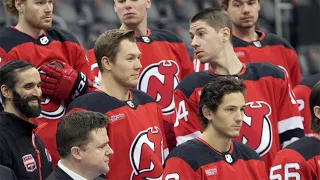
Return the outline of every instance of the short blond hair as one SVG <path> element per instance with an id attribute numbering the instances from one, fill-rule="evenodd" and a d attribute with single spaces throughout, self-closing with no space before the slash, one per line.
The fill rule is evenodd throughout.
<path id="1" fill-rule="evenodd" d="M 15 0 L 3 0 L 4 8 L 5 6 L 5 11 L 12 16 L 14 16 L 18 18 L 19 14 L 19 11 L 16 9 L 15 4 Z M 27 0 L 22 0 L 20 1 L 24 2 Z"/>

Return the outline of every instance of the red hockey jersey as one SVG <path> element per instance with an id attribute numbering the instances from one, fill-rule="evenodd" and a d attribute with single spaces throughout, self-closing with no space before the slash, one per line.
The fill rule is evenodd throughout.
<path id="1" fill-rule="evenodd" d="M 277 153 L 272 166 L 270 170 L 270 180 L 288 179 L 289 180 L 320 180 L 320 140 L 316 137 L 305 137 L 291 144 L 284 149 Z"/>
<path id="2" fill-rule="evenodd" d="M 244 41 L 234 36 L 232 38 L 235 53 L 236 53 L 240 61 L 244 63 L 251 62 L 268 62 L 281 67 L 285 69 L 289 76 L 292 87 L 295 87 L 300 81 L 300 68 L 297 55 L 293 47 L 286 40 L 275 35 L 271 33 L 266 33 L 259 31 L 255 31 L 259 35 L 259 39 L 257 41 L 249 42 Z M 208 70 L 209 65 L 208 63 L 204 64 L 200 64 L 200 61 L 195 57 L 193 62 L 194 64 L 195 71 L 198 72 L 202 70 Z"/>
<path id="3" fill-rule="evenodd" d="M 110 158 L 109 166 L 111 168 L 106 177 L 109 180 L 132 180 L 155 179 L 161 179 L 163 171 L 163 167 L 164 160 L 168 153 L 166 141 L 164 137 L 163 124 L 163 120 L 160 106 L 149 96 L 145 93 L 138 90 L 131 90 L 131 96 L 130 100 L 124 102 L 106 94 L 106 93 L 98 91 L 92 92 L 79 97 L 72 102 L 68 108 L 68 112 L 78 111 L 82 109 L 104 113 L 109 117 L 111 121 L 108 126 L 107 131 L 110 142 L 110 147 L 116 152 Z"/>
<path id="4" fill-rule="evenodd" d="M 292 91 L 289 87 L 287 78 L 284 74 L 283 70 L 269 63 L 245 63 L 240 73 L 234 76 L 244 80 L 246 87 L 246 107 L 244 111 L 244 117 L 240 135 L 236 140 L 248 145 L 263 157 L 266 164 L 267 172 L 270 167 L 275 154 L 284 146 L 299 138 L 304 136 L 301 118 L 296 102 L 292 95 Z M 202 88 L 216 75 L 209 71 L 200 71 L 192 74 L 186 77 L 178 86 L 174 93 L 176 108 L 176 121 L 174 129 L 178 144 L 180 144 L 190 139 L 198 137 L 201 133 L 202 129 L 200 125 L 200 120 L 197 114 L 197 110 Z"/>
<path id="5" fill-rule="evenodd" d="M 44 64 L 47 64 L 54 60 L 58 60 L 66 63 L 78 71 L 83 72 L 88 78 L 90 73 L 89 65 L 85 57 L 84 50 L 73 35 L 68 32 L 56 29 L 51 29 L 43 32 L 43 34 L 37 38 L 34 38 L 21 32 L 13 27 L 12 28 L 8 28 L 1 29 L 0 34 L 0 66 L 11 60 L 19 59 L 27 61 L 33 64 L 37 68 Z M 30 120 L 34 123 L 38 124 L 47 123 L 47 125 L 39 131 L 39 136 L 49 151 L 52 156 L 52 163 L 54 167 L 59 159 L 59 157 L 56 148 L 55 138 L 57 122 L 65 113 L 66 101 L 50 97 L 44 97 L 41 102 L 42 108 L 41 114 L 39 118 Z"/>
<path id="6" fill-rule="evenodd" d="M 227 152 L 221 153 L 217 151 L 211 146 L 201 139 L 197 138 L 198 139 L 190 140 L 178 146 L 171 152 L 166 160 L 164 169 L 163 180 L 239 180 L 267 180 L 268 178 L 267 174 L 265 171 L 265 164 L 259 155 L 251 148 L 241 143 L 236 142 L 232 142 L 230 150 Z"/>
<path id="7" fill-rule="evenodd" d="M 320 79 L 320 73 L 316 74 L 306 78 L 299 83 L 293 90 L 295 94 L 298 105 L 299 103 L 299 108 L 301 115 L 303 119 L 304 128 L 305 132 L 305 135 L 309 136 L 313 134 L 312 130 L 310 129 L 311 117 L 310 107 L 309 102 L 311 100 L 309 100 L 312 88 Z"/>
<path id="8" fill-rule="evenodd" d="M 181 39 L 175 34 L 169 31 L 155 29 L 149 30 L 148 28 L 146 36 L 136 37 L 138 47 L 142 53 L 141 58 L 141 63 L 142 67 L 140 73 L 139 81 L 137 87 L 137 89 L 147 93 L 157 101 L 160 105 L 165 119 L 172 122 L 170 114 L 174 113 L 174 108 L 173 91 L 178 84 L 184 77 L 193 72 L 192 63 L 188 55 L 186 48 Z M 87 52 L 87 56 L 91 65 L 91 70 L 95 76 L 95 84 L 99 86 L 100 79 L 100 75 L 97 63 L 95 58 L 93 48 Z"/>

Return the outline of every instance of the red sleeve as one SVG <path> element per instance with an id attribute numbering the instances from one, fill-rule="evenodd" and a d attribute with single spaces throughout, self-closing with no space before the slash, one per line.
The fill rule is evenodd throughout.
<path id="1" fill-rule="evenodd" d="M 191 61 L 186 48 L 184 44 L 179 42 L 177 50 L 178 49 L 179 60 L 181 65 L 182 71 L 182 78 L 181 80 L 188 75 L 193 72 L 194 72 L 194 69 Z"/>
<path id="2" fill-rule="evenodd" d="M 93 84 L 96 88 L 99 87 L 101 79 L 101 73 L 100 73 L 98 65 L 96 59 L 94 52 L 94 49 L 91 49 L 87 51 L 86 56 L 88 60 L 90 66 L 90 70 L 91 74 L 92 75 L 94 79 Z"/>
<path id="3" fill-rule="evenodd" d="M 85 74 L 88 78 L 89 80 L 93 81 L 93 77 L 91 75 L 90 71 L 90 67 L 89 62 L 86 57 L 83 49 L 81 45 L 79 44 L 77 44 L 76 47 L 76 58 L 73 60 L 76 60 L 74 69 Z"/>
<path id="4" fill-rule="evenodd" d="M 294 87 L 300 82 L 300 68 L 298 58 L 296 53 L 293 49 L 289 49 L 286 54 L 287 60 L 289 65 L 291 65 L 291 69 L 289 69 L 290 73 L 290 80 L 293 88 Z"/>
<path id="5" fill-rule="evenodd" d="M 163 122 L 163 126 L 165 134 L 165 139 L 166 139 L 169 151 L 171 151 L 175 148 L 177 143 L 176 138 L 174 132 L 173 123 L 170 122 L 166 120 L 161 121 Z M 161 116 L 163 116 L 162 114 L 161 112 Z"/>
<path id="6" fill-rule="evenodd" d="M 317 175 L 315 171 L 313 169 L 305 160 L 299 153 L 290 149 L 282 149 L 284 150 L 279 151 L 276 156 L 273 162 L 272 166 L 270 170 L 270 177 L 269 175 L 270 180 L 289 179 L 297 179 L 306 180 L 317 179 Z"/>
<path id="7" fill-rule="evenodd" d="M 179 158 L 174 157 L 166 160 L 165 167 L 162 178 L 162 180 L 192 180 L 201 179 L 199 175 L 184 161 Z"/>
<path id="8" fill-rule="evenodd" d="M 281 80 L 281 84 L 277 87 L 282 90 L 279 91 L 280 102 L 278 103 L 279 107 L 276 108 L 281 109 L 283 109 L 278 111 L 278 131 L 280 138 L 280 142 L 282 146 L 283 147 L 284 147 L 296 140 L 304 136 L 303 125 L 297 103 L 294 96 L 293 91 L 290 86 L 287 76 L 284 76 L 284 80 Z"/>
<path id="9" fill-rule="evenodd" d="M 88 88 L 87 92 L 90 92 L 95 90 L 96 89 L 93 85 L 94 80 L 94 76 L 92 74 L 90 70 L 90 65 L 88 60 L 84 52 L 83 47 L 79 44 L 77 44 L 76 47 L 76 55 L 75 61 L 76 59 L 75 66 L 76 67 L 72 67 L 79 72 L 81 72 L 86 75 L 86 76 L 88 80 Z"/>
<path id="10" fill-rule="evenodd" d="M 158 109 L 157 111 L 160 128 L 159 126 L 160 130 L 161 128 L 161 133 L 163 134 L 162 138 L 163 136 L 163 144 L 164 154 L 164 158 L 166 158 L 169 153 L 168 146 L 167 142 L 166 135 L 163 124 L 164 119 L 163 121 L 163 119 L 162 110 L 160 106 L 161 105 L 157 105 L 157 109 Z"/>
<path id="11" fill-rule="evenodd" d="M 188 140 L 196 138 L 200 136 L 201 132 L 200 120 L 197 114 L 197 103 L 192 101 L 185 96 L 178 88 L 174 92 L 175 109 L 174 118 L 175 119 L 174 130 L 177 141 L 177 145 L 187 141 Z"/>
<path id="12" fill-rule="evenodd" d="M 313 133 L 311 129 L 310 128 L 311 118 L 309 102 L 309 98 L 311 93 L 311 89 L 309 87 L 302 85 L 298 85 L 293 88 L 294 92 L 297 102 L 299 106 L 300 113 L 302 117 L 304 128 L 305 135 L 312 135 Z"/>

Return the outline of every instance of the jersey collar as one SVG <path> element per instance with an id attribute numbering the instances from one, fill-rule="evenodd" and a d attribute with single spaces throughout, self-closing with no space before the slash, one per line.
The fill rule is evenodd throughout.
<path id="1" fill-rule="evenodd" d="M 229 151 L 225 152 L 220 152 L 218 151 L 210 145 L 205 141 L 200 138 L 196 138 L 196 139 L 208 147 L 215 152 L 220 155 L 222 155 L 222 153 L 227 153 L 232 154 L 233 150 L 234 150 L 234 146 L 232 140 L 231 142 Z"/>
<path id="2" fill-rule="evenodd" d="M 208 71 L 209 73 L 216 76 L 234 76 L 238 77 L 242 75 L 246 72 L 246 64 L 242 63 L 242 68 L 240 72 L 236 74 L 224 75 L 215 74 L 209 67 Z"/>

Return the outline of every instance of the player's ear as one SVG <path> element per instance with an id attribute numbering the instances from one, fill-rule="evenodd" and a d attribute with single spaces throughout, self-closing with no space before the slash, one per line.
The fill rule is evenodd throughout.
<path id="1" fill-rule="evenodd" d="M 229 40 L 231 36 L 231 30 L 229 28 L 225 27 L 221 29 L 220 30 L 220 31 L 222 35 L 222 40 L 224 43 L 228 41 L 229 41 Z"/>
<path id="2" fill-rule="evenodd" d="M 151 6 L 151 0 L 146 0 L 146 6 L 148 10 Z"/>
<path id="3" fill-rule="evenodd" d="M 13 96 L 11 91 L 10 90 L 7 86 L 3 84 L 0 88 L 1 90 L 1 95 L 5 97 L 7 99 L 12 99 L 12 95 Z"/>
<path id="4" fill-rule="evenodd" d="M 221 7 L 223 10 L 227 12 L 228 8 L 226 5 L 222 4 Z"/>
<path id="5" fill-rule="evenodd" d="M 319 120 L 320 118 L 320 106 L 315 106 L 313 109 L 313 111 L 315 115 Z"/>
<path id="6" fill-rule="evenodd" d="M 115 5 L 116 1 L 115 3 L 116 0 L 114 0 L 114 10 L 117 14 L 116 3 Z"/>
<path id="7" fill-rule="evenodd" d="M 16 9 L 20 12 L 23 11 L 24 7 L 24 2 L 21 1 L 23 0 L 15 0 L 15 5 Z"/>
<path id="8" fill-rule="evenodd" d="M 81 154 L 81 150 L 80 147 L 75 147 L 75 146 L 71 148 L 71 152 L 70 155 L 74 158 L 78 160 L 81 160 L 82 158 Z"/>
<path id="9" fill-rule="evenodd" d="M 111 58 L 109 58 L 105 56 L 103 56 L 101 60 L 101 64 L 103 68 L 103 69 L 110 70 L 112 69 L 112 63 L 110 59 Z"/>
<path id="10" fill-rule="evenodd" d="M 202 109 L 202 113 L 205 118 L 210 121 L 211 119 L 212 121 L 213 115 L 213 114 L 210 108 L 205 105 L 203 105 Z"/>

